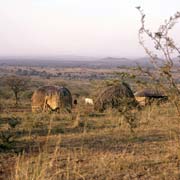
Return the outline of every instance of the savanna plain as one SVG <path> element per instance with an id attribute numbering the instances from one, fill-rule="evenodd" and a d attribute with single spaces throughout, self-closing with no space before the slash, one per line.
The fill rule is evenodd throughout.
<path id="1" fill-rule="evenodd" d="M 71 180 L 96 180 L 147 179 L 180 179 L 180 118 L 177 111 L 177 107 L 169 101 L 159 104 L 153 103 L 144 107 L 139 111 L 134 114 L 135 124 L 132 129 L 121 113 L 115 109 L 108 109 L 103 112 L 98 112 L 94 110 L 93 105 L 88 105 L 84 103 L 84 98 L 88 97 L 94 99 L 98 96 L 97 95 L 104 87 L 122 80 L 128 82 L 134 92 L 146 86 L 154 86 L 153 82 L 148 77 L 140 75 L 135 69 L 123 67 L 98 69 L 94 68 L 71 67 L 45 67 L 5 65 L 1 65 L 0 98 L 0 179 L 5 180 L 56 180 L 60 179 Z M 31 97 L 34 90 L 43 85 L 58 85 L 67 87 L 72 93 L 73 99 L 77 99 L 77 105 L 73 105 L 71 113 L 63 111 L 59 113 L 55 112 L 51 112 L 31 113 Z M 27 78 L 27 88 L 19 93 L 18 104 L 15 104 L 15 98 L 13 92 L 7 82 L 7 78 L 14 75 L 23 78 Z M 120 76 L 125 72 L 135 73 L 137 80 L 130 75 L 125 77 Z M 178 84 L 178 71 L 174 71 L 176 78 Z M 128 115 L 132 118 L 132 114 Z"/>

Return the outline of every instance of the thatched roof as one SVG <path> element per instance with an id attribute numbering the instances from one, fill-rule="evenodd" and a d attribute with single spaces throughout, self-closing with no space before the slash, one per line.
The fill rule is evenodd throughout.
<path id="1" fill-rule="evenodd" d="M 71 110 L 72 106 L 72 97 L 71 93 L 67 88 L 63 87 L 59 87 L 60 96 L 61 102 L 61 106 L 64 107 L 69 107 Z"/>
<path id="2" fill-rule="evenodd" d="M 136 102 L 134 96 L 134 95 L 130 87 L 127 83 L 126 83 L 123 82 L 118 85 L 110 86 L 111 87 L 106 87 L 99 95 L 95 101 L 94 106 L 95 110 L 102 111 L 103 111 L 109 107 L 112 108 L 116 108 L 123 104 L 125 102 Z"/>
<path id="3" fill-rule="evenodd" d="M 164 93 L 158 90 L 154 89 L 146 89 L 139 91 L 134 94 L 136 97 L 150 97 L 154 98 L 153 97 L 157 98 L 160 97 L 158 98 L 163 97 L 165 96 Z"/>
<path id="4" fill-rule="evenodd" d="M 69 96 L 67 95 L 71 94 L 69 90 L 66 88 L 61 86 L 60 88 L 59 86 L 59 92 L 64 96 Z"/>
<path id="5" fill-rule="evenodd" d="M 54 99 L 58 99 L 59 105 L 61 109 L 64 108 L 70 110 L 72 107 L 72 96 L 70 92 L 67 88 L 63 87 L 55 86 L 44 86 L 42 87 L 41 87 L 36 90 L 35 91 L 32 96 L 32 110 L 35 111 L 38 109 L 42 110 L 45 104 L 46 103 L 47 103 L 49 107 L 51 107 L 52 99 L 52 97 L 59 97 Z M 46 98 L 46 101 L 45 100 Z"/>

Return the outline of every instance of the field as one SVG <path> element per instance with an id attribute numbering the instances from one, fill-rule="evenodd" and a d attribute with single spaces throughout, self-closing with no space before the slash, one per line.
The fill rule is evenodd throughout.
<path id="1" fill-rule="evenodd" d="M 136 114 L 136 126 L 132 131 L 128 124 L 117 110 L 109 109 L 102 113 L 94 111 L 93 107 L 85 105 L 83 99 L 85 97 L 95 97 L 99 89 L 114 79 L 118 79 L 114 72 L 131 72 L 125 68 L 98 69 L 88 68 L 63 68 L 33 67 L 36 72 L 44 71 L 47 73 L 35 75 L 30 74 L 25 76 L 30 79 L 30 86 L 20 94 L 20 100 L 19 104 L 15 106 L 15 102 L 13 94 L 9 88 L 1 82 L 0 91 L 0 128 L 1 132 L 0 145 L 0 179 L 21 180 L 39 179 L 40 180 L 53 180 L 64 179 L 68 180 L 93 179 L 101 180 L 130 179 L 180 179 L 180 119 L 178 115 L 176 107 L 170 102 L 163 103 L 158 105 L 154 104 L 145 107 Z M 72 93 L 73 97 L 78 99 L 78 105 L 73 107 L 72 113 L 63 112 L 59 114 L 54 112 L 50 113 L 32 113 L 30 104 L 32 92 L 38 87 L 46 84 L 53 85 L 62 85 L 68 87 Z M 8 75 L 13 75 L 24 70 L 32 71 L 32 67 L 23 67 L 7 66 L 2 67 L 1 76 L 3 80 Z M 127 79 L 134 91 L 141 88 L 134 79 Z M 14 128 L 11 122 L 12 119 L 18 120 L 18 123 Z M 148 77 L 138 77 L 146 81 Z M 176 71 L 175 74 L 178 80 L 179 75 Z"/>

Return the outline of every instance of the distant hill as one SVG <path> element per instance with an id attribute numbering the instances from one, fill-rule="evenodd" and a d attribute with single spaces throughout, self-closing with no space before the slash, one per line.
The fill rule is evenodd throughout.
<path id="1" fill-rule="evenodd" d="M 113 57 L 97 58 L 93 57 L 73 56 L 58 56 L 54 57 L 0 57 L 0 66 L 5 65 L 22 66 L 41 66 L 60 67 L 79 67 L 98 68 L 107 68 L 126 67 L 133 67 L 137 66 L 137 64 L 144 67 L 152 67 L 152 65 L 149 61 L 148 57 L 146 57 L 135 59 L 121 58 Z M 179 65 L 178 60 L 176 59 L 174 60 L 176 65 Z M 159 64 L 161 64 L 163 60 L 159 60 Z"/>

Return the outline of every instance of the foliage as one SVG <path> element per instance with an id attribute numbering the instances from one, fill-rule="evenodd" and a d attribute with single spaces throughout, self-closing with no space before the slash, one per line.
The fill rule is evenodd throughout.
<path id="1" fill-rule="evenodd" d="M 4 150 L 6 149 L 13 148 L 13 143 L 15 142 L 16 136 L 16 127 L 19 123 L 20 125 L 20 119 L 16 117 L 9 117 L 11 118 L 6 118 L 3 120 L 7 121 L 7 127 L 3 130 L 0 131 L 0 149 L 4 149 Z"/>
<path id="2" fill-rule="evenodd" d="M 9 76 L 11 77 L 7 77 L 5 81 L 5 84 L 9 86 L 9 88 L 13 91 L 15 98 L 15 104 L 18 105 L 19 99 L 19 93 L 27 89 L 28 88 L 28 84 L 30 79 L 22 77 L 14 76 Z"/>
<path id="3" fill-rule="evenodd" d="M 141 26 L 138 33 L 139 41 L 140 45 L 142 46 L 149 57 L 149 59 L 155 70 L 151 71 L 143 68 L 139 66 L 138 68 L 141 72 L 142 74 L 152 78 L 155 83 L 160 87 L 166 91 L 171 101 L 176 107 L 177 111 L 180 117 L 179 101 L 180 93 L 180 92 L 176 83 L 172 72 L 174 67 L 175 67 L 174 62 L 175 57 L 179 58 L 180 54 L 180 50 L 170 35 L 170 31 L 172 30 L 180 16 L 180 12 L 177 12 L 167 20 L 165 20 L 164 24 L 160 25 L 157 31 L 154 33 L 149 29 L 145 27 L 145 18 L 146 16 L 141 8 L 142 7 L 137 7 L 138 11 L 140 12 L 141 18 Z M 149 40 L 154 45 L 154 49 L 152 50 L 151 51 L 147 44 L 147 40 Z"/>

